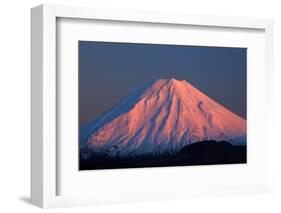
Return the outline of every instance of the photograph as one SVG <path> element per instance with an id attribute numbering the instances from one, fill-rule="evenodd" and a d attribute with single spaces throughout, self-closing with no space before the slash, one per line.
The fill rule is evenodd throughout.
<path id="1" fill-rule="evenodd" d="M 79 97 L 78 106 L 79 122 L 78 127 L 79 137 L 77 143 L 79 143 L 79 170 L 117 169 L 155 167 L 215 165 L 222 164 L 242 164 L 247 163 L 247 48 L 231 47 L 199 46 L 170 44 L 129 43 L 94 41 L 78 41 Z"/>

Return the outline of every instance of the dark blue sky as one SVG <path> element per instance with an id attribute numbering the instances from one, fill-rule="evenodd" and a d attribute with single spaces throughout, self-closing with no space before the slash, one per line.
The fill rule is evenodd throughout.
<path id="1" fill-rule="evenodd" d="M 243 48 L 202 47 L 198 46 L 169 45 L 147 44 L 141 44 L 106 42 L 79 41 L 79 120 L 81 125 L 95 119 L 120 101 L 132 91 L 136 87 L 152 79 L 166 78 L 174 78 L 187 81 L 210 97 L 230 110 L 246 119 L 246 72 L 247 50 Z"/>

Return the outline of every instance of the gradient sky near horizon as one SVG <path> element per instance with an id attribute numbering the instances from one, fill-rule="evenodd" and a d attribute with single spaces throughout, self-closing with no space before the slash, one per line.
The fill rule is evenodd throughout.
<path id="1" fill-rule="evenodd" d="M 231 111 L 246 119 L 246 100 L 247 48 L 242 48 L 189 46 L 177 45 L 142 44 L 107 42 L 79 41 L 79 121 L 81 125 L 94 120 L 107 111 L 131 92 L 136 87 L 148 81 L 155 79 L 165 79 L 174 78 L 180 80 L 185 80 Z"/>

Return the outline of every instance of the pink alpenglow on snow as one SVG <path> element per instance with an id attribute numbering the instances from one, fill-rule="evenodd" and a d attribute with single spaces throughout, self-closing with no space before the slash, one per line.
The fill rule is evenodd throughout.
<path id="1" fill-rule="evenodd" d="M 206 140 L 227 141 L 234 145 L 246 144 L 246 120 L 233 113 L 198 90 L 185 80 L 167 79 L 162 79 L 149 82 L 135 90 L 120 103 L 113 108 L 98 119 L 88 124 L 80 129 L 80 140 L 81 156 L 84 160 L 90 157 L 94 154 L 105 154 L 109 156 L 136 156 L 148 154 L 152 154 L 173 153 L 178 151 L 183 147 L 190 144 Z"/>

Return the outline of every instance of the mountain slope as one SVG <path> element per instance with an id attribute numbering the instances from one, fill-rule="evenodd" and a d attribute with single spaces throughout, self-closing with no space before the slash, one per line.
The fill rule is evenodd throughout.
<path id="1" fill-rule="evenodd" d="M 167 80 L 162 79 L 150 82 L 136 89 L 119 104 L 112 109 L 97 120 L 87 125 L 80 129 L 80 140 L 81 154 L 84 159 L 89 158 L 92 154 L 115 156 L 132 156 L 146 154 L 160 154 L 166 152 L 176 152 L 184 146 L 195 142 L 207 140 L 215 140 L 217 141 L 226 140 L 234 144 L 245 143 L 246 131 L 246 121 L 217 103 L 185 81 L 180 81 L 173 79 Z"/>

